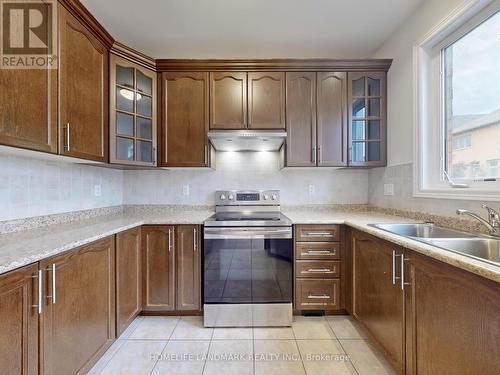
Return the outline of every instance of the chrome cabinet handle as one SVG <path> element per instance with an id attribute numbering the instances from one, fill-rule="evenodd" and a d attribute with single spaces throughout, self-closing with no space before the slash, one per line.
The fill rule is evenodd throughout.
<path id="1" fill-rule="evenodd" d="M 170 253 L 172 250 L 172 230 L 170 229 L 168 229 L 168 247 Z"/>
<path id="2" fill-rule="evenodd" d="M 322 159 L 321 152 L 321 148 L 322 147 L 318 146 L 318 163 L 321 163 Z"/>
<path id="3" fill-rule="evenodd" d="M 307 250 L 307 252 L 302 252 L 301 255 L 311 255 L 326 254 L 330 254 L 331 252 L 327 250 L 319 250 L 309 249 L 311 250 Z"/>
<path id="4" fill-rule="evenodd" d="M 398 280 L 401 278 L 397 276 L 396 275 L 396 257 L 402 257 L 402 254 L 396 254 L 396 250 L 392 250 L 392 284 L 395 285 L 396 285 L 396 280 Z"/>
<path id="5" fill-rule="evenodd" d="M 401 278 L 400 276 L 401 284 L 401 290 L 404 291 L 404 286 L 407 285 L 411 285 L 411 283 L 407 282 L 404 281 L 404 261 L 408 259 L 406 259 L 404 258 L 404 254 L 401 254 Z"/>
<path id="6" fill-rule="evenodd" d="M 308 299 L 329 299 L 332 298 L 328 295 L 308 295 Z"/>
<path id="7" fill-rule="evenodd" d="M 195 227 L 193 230 L 193 235 L 194 251 L 198 250 L 197 249 L 197 231 Z"/>
<path id="8" fill-rule="evenodd" d="M 329 269 L 326 268 L 322 269 L 309 269 L 306 271 L 302 271 L 302 273 L 307 272 L 315 273 L 320 272 L 333 272 Z"/>
<path id="9" fill-rule="evenodd" d="M 66 125 L 66 147 L 65 147 L 67 151 L 70 151 L 70 122 L 67 122 Z"/>
<path id="10" fill-rule="evenodd" d="M 37 278 L 38 283 L 38 289 L 37 304 L 31 306 L 34 308 L 38 308 L 37 309 L 38 314 L 42 314 L 43 310 L 43 303 L 42 290 L 42 286 L 43 270 L 38 270 L 38 274 L 37 275 L 33 275 L 32 278 Z"/>
<path id="11" fill-rule="evenodd" d="M 208 156 L 208 148 L 206 144 L 205 143 L 204 150 L 204 162 L 205 166 L 207 164 Z"/>
<path id="12" fill-rule="evenodd" d="M 154 147 L 153 148 L 153 164 L 156 164 L 157 160 L 157 150 L 156 146 Z"/>
<path id="13" fill-rule="evenodd" d="M 315 165 L 316 163 L 316 147 L 313 147 L 312 150 L 311 159 L 312 157 L 312 161 Z"/>
<path id="14" fill-rule="evenodd" d="M 56 266 L 54 262 L 51 267 L 46 269 L 48 271 L 52 272 L 52 294 L 47 296 L 46 298 L 52 300 L 52 304 L 55 304 L 56 302 Z"/>
<path id="15" fill-rule="evenodd" d="M 333 235 L 329 232 L 307 232 L 306 236 L 314 236 L 329 237 L 333 237 Z"/>

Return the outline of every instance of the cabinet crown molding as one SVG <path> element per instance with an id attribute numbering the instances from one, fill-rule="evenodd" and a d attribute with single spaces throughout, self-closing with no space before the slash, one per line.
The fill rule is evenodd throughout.
<path id="1" fill-rule="evenodd" d="M 111 48 L 110 52 L 116 55 L 126 59 L 139 65 L 143 67 L 151 70 L 156 72 L 157 70 L 156 63 L 155 59 L 126 45 L 117 41 L 115 41 Z"/>
<path id="2" fill-rule="evenodd" d="M 156 59 L 156 67 L 158 71 L 263 71 L 368 71 L 388 71 L 392 63 L 393 59 Z"/>

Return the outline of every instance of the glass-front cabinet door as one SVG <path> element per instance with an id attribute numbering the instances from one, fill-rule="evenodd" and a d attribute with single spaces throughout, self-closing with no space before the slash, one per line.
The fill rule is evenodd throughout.
<path id="1" fill-rule="evenodd" d="M 110 62 L 110 158 L 110 163 L 152 166 L 156 166 L 157 156 L 156 97 L 156 73 L 111 53 Z"/>
<path id="2" fill-rule="evenodd" d="M 386 73 L 384 72 L 352 72 L 348 74 L 349 118 L 349 166 L 386 166 L 386 161 Z"/>

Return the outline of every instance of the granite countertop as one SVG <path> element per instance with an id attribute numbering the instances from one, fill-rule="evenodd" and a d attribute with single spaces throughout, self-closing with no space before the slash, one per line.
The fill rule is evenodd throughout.
<path id="1" fill-rule="evenodd" d="M 201 224 L 214 213 L 211 209 L 203 208 L 178 207 L 174 209 L 148 210 L 108 215 L 67 223 L 47 226 L 40 228 L 0 235 L 0 274 L 86 244 L 129 229 L 146 224 Z M 422 254 L 500 283 L 500 267 L 496 266 L 413 240 L 384 231 L 367 225 L 374 223 L 390 223 L 413 222 L 405 217 L 384 214 L 373 211 L 348 211 L 323 208 L 305 207 L 301 208 L 283 208 L 283 213 L 290 218 L 294 224 L 346 224 L 352 227 L 389 241 Z"/>

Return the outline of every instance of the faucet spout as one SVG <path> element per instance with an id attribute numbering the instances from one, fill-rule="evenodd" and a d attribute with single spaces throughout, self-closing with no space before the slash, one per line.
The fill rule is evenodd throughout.
<path id="1" fill-rule="evenodd" d="M 491 235 L 496 236 L 500 236 L 500 229 L 499 227 L 492 224 L 488 221 L 473 212 L 463 209 L 459 209 L 456 211 L 457 215 L 466 215 L 471 217 L 477 220 L 485 226 L 487 227 Z"/>

